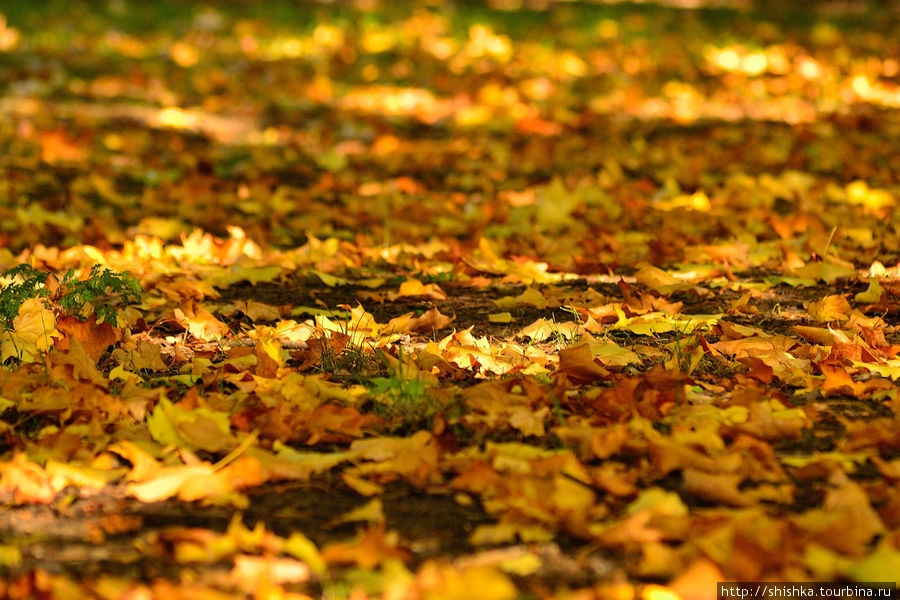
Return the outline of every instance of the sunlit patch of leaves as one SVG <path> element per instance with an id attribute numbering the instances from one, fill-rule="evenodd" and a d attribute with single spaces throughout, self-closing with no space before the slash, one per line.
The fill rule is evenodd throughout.
<path id="1" fill-rule="evenodd" d="M 4 7 L 0 33 L 9 79 L 28 88 L 9 102 L 6 186 L 28 201 L 5 213 L 3 263 L 34 261 L 4 272 L 0 287 L 0 335 L 9 357 L 0 381 L 0 490 L 7 501 L 71 509 L 65 487 L 106 497 L 125 491 L 135 503 L 169 499 L 199 526 L 187 533 L 139 535 L 141 560 L 235 564 L 227 592 L 267 597 L 285 586 L 310 595 L 373 595 L 510 597 L 548 594 L 529 580 L 545 577 L 565 596 L 595 549 L 626 559 L 582 583 L 623 582 L 622 589 L 594 588 L 595 597 L 636 596 L 649 580 L 674 587 L 644 590 L 643 596 L 692 597 L 746 571 L 763 578 L 860 579 L 875 566 L 891 578 L 897 570 L 897 460 L 892 448 L 900 373 L 896 326 L 896 178 L 888 167 L 890 136 L 874 135 L 897 106 L 897 60 L 879 52 L 894 35 L 874 22 L 842 31 L 824 17 L 811 34 L 773 18 L 760 27 L 710 26 L 710 14 L 744 18 L 736 13 L 541 3 L 541 10 L 484 11 L 434 2 L 426 12 L 379 6 L 357 24 L 348 7 L 283 10 L 304 23 L 293 32 L 270 13 L 250 20 L 222 6 L 201 9 L 181 40 L 172 39 L 170 16 L 160 14 L 133 31 L 68 40 L 82 22 L 32 31 Z M 254 510 L 243 493 L 296 510 L 259 483 L 295 479 L 306 484 L 312 474 L 341 477 L 376 508 L 340 521 L 371 525 L 362 540 L 319 549 L 302 534 L 309 521 L 280 521 L 290 539 L 235 524 L 224 536 L 202 529 L 206 501 Z M 406 562 L 399 544 L 420 545 L 394 513 L 386 524 L 387 485 L 401 479 L 416 488 L 398 501 L 423 515 L 435 489 L 485 509 L 500 525 L 472 545 L 504 548 L 461 559 L 441 541 L 432 554 L 449 564 Z M 69 69 L 71 47 L 88 67 L 98 54 L 151 68 L 152 85 L 104 71 L 94 82 Z M 60 275 L 85 250 L 103 264 L 139 270 L 152 295 L 112 334 L 119 309 L 142 299 L 136 279 L 98 266 Z M 244 300 L 272 302 L 256 314 L 232 307 L 225 327 L 206 300 L 238 283 Z M 378 317 L 406 311 L 391 327 L 330 311 L 350 300 L 379 304 Z M 61 86 L 92 109 L 71 128 L 65 105 L 45 92 Z M 49 584 L 78 597 L 73 585 L 42 574 L 17 594 L 43 597 Z M 776 546 L 781 531 L 791 536 L 784 550 L 734 561 L 734 550 Z M 224 580 L 198 567 L 192 577 L 199 596 Z M 28 186 L 16 179 L 37 149 L 44 164 Z M 91 30 L 110 31 L 108 13 L 85 12 Z M 548 559 L 543 539 L 575 549 L 575 537 L 587 545 Z M 40 68 L 47 56 L 61 65 L 46 88 Z M 150 590 L 125 579 L 104 586 L 153 595 Z M 547 22 L 553 24 L 553 49 L 539 41 Z M 19 567 L 2 543 L 0 568 Z M 413 277 L 419 293 L 393 294 Z M 82 352 L 104 330 L 111 341 Z M 60 566 L 45 543 L 48 573 Z M 435 301 L 435 314 L 423 313 L 424 297 Z M 148 411 L 159 419 L 147 440 Z M 437 540 L 448 525 L 428 523 Z M 442 311 L 457 315 L 452 334 Z M 423 289 L 451 281 L 446 293 Z M 771 44 L 790 29 L 790 44 Z"/>

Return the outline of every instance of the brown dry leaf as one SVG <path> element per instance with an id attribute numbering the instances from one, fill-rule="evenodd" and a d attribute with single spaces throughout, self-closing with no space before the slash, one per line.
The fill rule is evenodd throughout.
<path id="1" fill-rule="evenodd" d="M 736 360 L 748 357 L 758 359 L 772 369 L 774 376 L 788 382 L 806 382 L 811 364 L 810 360 L 796 356 L 789 351 L 795 345 L 796 341 L 780 337 L 752 337 L 737 340 L 723 341 L 709 344 L 709 348 L 716 354 Z"/>
<path id="2" fill-rule="evenodd" d="M 253 352 L 256 357 L 256 364 L 254 368 L 254 372 L 257 376 L 265 378 L 275 378 L 284 362 L 280 352 L 280 344 L 276 337 L 267 339 L 258 339 Z"/>
<path id="3" fill-rule="evenodd" d="M 509 425 L 516 429 L 526 436 L 532 436 L 541 437 L 545 435 L 544 420 L 550 411 L 549 407 L 533 410 L 521 406 L 519 407 L 509 407 L 507 411 Z"/>
<path id="4" fill-rule="evenodd" d="M 76 139 L 63 129 L 58 129 L 40 133 L 41 159 L 47 163 L 81 163 L 88 157 L 88 149 L 86 145 L 86 139 Z"/>
<path id="5" fill-rule="evenodd" d="M 549 407 L 536 405 L 543 397 L 543 390 L 533 377 L 526 377 L 516 380 L 512 379 L 504 381 L 487 382 L 470 388 L 465 394 L 466 401 L 472 412 L 464 416 L 463 421 L 472 426 L 482 425 L 490 429 L 504 429 L 511 426 L 526 435 L 543 436 L 545 431 L 543 421 L 549 413 Z"/>
<path id="6" fill-rule="evenodd" d="M 667 272 L 659 268 L 643 262 L 635 274 L 636 281 L 641 284 L 660 294 L 670 294 L 674 292 L 687 290 L 702 289 L 690 284 L 683 279 L 676 278 Z"/>
<path id="7" fill-rule="evenodd" d="M 0 548 L 0 597 L 212 600 L 236 596 L 298 600 L 319 594 L 408 600 L 537 597 L 711 600 L 718 581 L 893 580 L 900 560 L 900 381 L 898 226 L 896 21 L 875 10 L 849 15 L 860 2 L 834 2 L 806 28 L 775 13 L 759 24 L 747 10 L 724 20 L 685 6 L 712 2 L 658 2 L 651 15 L 624 2 L 612 14 L 598 3 L 492 0 L 493 12 L 439 0 L 422 7 L 361 1 L 299 8 L 312 24 L 297 30 L 262 13 L 244 19 L 214 2 L 125 30 L 105 11 L 67 11 L 36 2 L 26 28 L 17 9 L 0 18 L 0 75 L 10 88 L 1 102 L 0 269 L 24 265 L 0 282 L 5 311 L 0 327 L 0 508 L 7 525 Z M 95 264 L 136 275 L 143 298 L 117 313 L 124 329 L 75 320 L 61 303 L 71 275 Z M 253 515 L 284 526 L 331 512 L 334 539 L 353 524 L 375 524 L 360 539 L 332 544 L 323 560 L 314 544 L 297 531 L 285 539 L 235 518 L 224 535 L 207 528 L 157 528 L 159 518 L 218 523 L 231 507 L 209 512 L 207 503 L 249 507 Z M 65 301 L 123 305 L 111 278 L 102 290 L 82 277 L 87 293 Z M 385 533 L 398 505 L 420 520 L 401 533 Z M 503 546 L 460 556 L 467 532 L 472 542 Z M 92 560 L 91 573 L 75 576 L 71 558 Z M 512 27 L 523 9 L 536 27 Z M 361 297 L 379 302 L 373 314 L 355 304 Z M 355 493 L 364 504 L 346 513 Z"/>
<path id="8" fill-rule="evenodd" d="M 590 473 L 594 485 L 599 488 L 615 496 L 622 497 L 632 497 L 638 493 L 637 480 L 637 474 L 633 471 L 621 465 L 614 463 L 605 463 L 600 467 L 592 469 Z"/>
<path id="9" fill-rule="evenodd" d="M 103 469 L 93 468 L 89 466 L 58 462 L 50 459 L 45 466 L 46 472 L 50 478 L 52 486 L 57 490 L 61 490 L 67 485 L 71 485 L 83 490 L 87 489 L 97 490 L 122 477 L 125 473 L 125 469 Z"/>
<path id="10" fill-rule="evenodd" d="M 140 480 L 136 480 L 127 486 L 126 492 L 143 502 L 155 502 L 177 496 L 182 488 L 192 481 L 201 480 L 207 483 L 213 475 L 212 466 L 206 462 L 205 464 L 162 467 Z"/>
<path id="11" fill-rule="evenodd" d="M 825 391 L 840 393 L 848 393 L 855 394 L 860 386 L 855 382 L 850 374 L 845 370 L 841 368 L 825 365 L 821 365 L 820 370 L 825 379 L 822 383 L 822 389 Z"/>
<path id="12" fill-rule="evenodd" d="M 811 421 L 802 409 L 788 409 L 782 406 L 777 402 L 756 402 L 749 405 L 749 417 L 746 422 L 730 425 L 736 430 L 745 432 L 765 440 L 773 440 L 793 439 L 799 437 L 804 429 L 810 427 Z"/>
<path id="13" fill-rule="evenodd" d="M 351 341 L 351 336 L 341 332 L 335 331 L 331 331 L 327 337 L 323 336 L 322 337 L 310 338 L 307 341 L 308 348 L 304 350 L 297 350 L 290 353 L 291 357 L 302 362 L 296 369 L 301 372 L 306 371 L 320 364 L 323 356 L 338 356 L 348 345 Z"/>
<path id="14" fill-rule="evenodd" d="M 204 406 L 186 408 L 183 403 L 173 404 L 165 397 L 161 397 L 155 409 L 147 419 L 147 426 L 153 439 L 165 445 L 172 445 L 193 450 L 204 450 L 210 452 L 217 452 L 238 446 L 230 432 L 229 414 L 219 411 L 214 411 Z"/>
<path id="15" fill-rule="evenodd" d="M 738 487 L 744 478 L 740 475 L 706 473 L 696 469 L 688 468 L 683 470 L 683 483 L 685 491 L 704 500 L 715 503 L 720 503 L 730 506 L 740 507 L 754 505 L 754 501 L 742 494 Z"/>
<path id="16" fill-rule="evenodd" d="M 632 572 L 641 577 L 656 578 L 669 578 L 679 573 L 683 566 L 682 554 L 677 549 L 666 543 L 650 541 L 640 544 L 640 559 L 633 561 Z M 660 587 L 655 590 L 653 585 L 644 587 L 644 594 L 651 594 L 655 591 L 666 592 L 665 588 Z"/>
<path id="17" fill-rule="evenodd" d="M 357 493 L 365 497 L 381 494 L 384 490 L 383 486 L 373 483 L 367 480 L 345 472 L 341 474 L 341 478 L 347 486 Z"/>
<path id="18" fill-rule="evenodd" d="M 678 469 L 691 468 L 707 472 L 715 472 L 720 470 L 723 465 L 715 459 L 690 447 L 682 445 L 662 436 L 650 438 L 647 442 L 650 459 L 655 468 L 663 475 Z"/>
<path id="19" fill-rule="evenodd" d="M 252 447 L 247 450 L 246 455 L 258 461 L 267 479 L 275 481 L 282 480 L 308 481 L 315 475 L 328 471 L 334 467 L 355 457 L 351 452 L 334 452 L 330 453 L 312 452 L 299 452 L 281 443 L 276 441 L 274 445 L 278 452 L 274 454 L 261 448 Z"/>
<path id="20" fill-rule="evenodd" d="M 839 330 L 835 330 L 830 328 L 823 328 L 797 325 L 790 328 L 805 339 L 824 346 L 828 346 L 840 344 L 847 344 L 850 340 L 845 332 Z"/>
<path id="21" fill-rule="evenodd" d="M 531 305 L 540 308 L 545 308 L 553 304 L 553 300 L 548 300 L 541 291 L 533 287 L 527 287 L 522 293 L 517 296 L 507 296 L 493 301 L 500 308 L 514 308 L 523 305 Z"/>

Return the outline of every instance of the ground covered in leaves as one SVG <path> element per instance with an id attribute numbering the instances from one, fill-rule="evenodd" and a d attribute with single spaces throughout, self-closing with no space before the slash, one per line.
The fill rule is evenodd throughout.
<path id="1" fill-rule="evenodd" d="M 900 225 L 900 14 L 891 3 L 716 3 L 715 7 L 537 2 L 300 4 L 290 2 L 135 5 L 115 0 L 105 3 L 5 2 L 0 20 L 0 359 L 0 596 L 55 598 L 711 598 L 722 580 L 895 581 L 900 570 L 900 334 Z"/>

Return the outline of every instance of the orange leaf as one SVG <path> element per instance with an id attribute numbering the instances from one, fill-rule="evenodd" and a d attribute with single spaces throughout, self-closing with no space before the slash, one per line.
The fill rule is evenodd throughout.
<path id="1" fill-rule="evenodd" d="M 369 426 L 376 420 L 370 415 L 364 415 L 360 413 L 355 408 L 339 406 L 331 404 L 325 404 L 302 414 L 302 418 L 305 423 L 303 429 L 310 436 L 305 440 L 308 445 L 330 442 L 345 442 L 352 438 L 361 438 L 364 434 L 364 428 Z"/>
<path id="2" fill-rule="evenodd" d="M 853 379 L 849 373 L 842 369 L 826 365 L 820 365 L 821 371 L 825 378 L 821 388 L 826 391 L 842 391 L 852 393 L 856 392 L 858 385 Z"/>
<path id="3" fill-rule="evenodd" d="M 57 353 L 52 356 L 52 362 L 56 364 L 62 364 L 71 365 L 73 369 L 72 373 L 75 378 L 90 382 L 100 387 L 107 387 L 108 381 L 97 368 L 95 359 L 89 356 L 77 337 L 63 340 L 69 345 L 68 352 L 62 353 Z"/>
<path id="4" fill-rule="evenodd" d="M 849 318 L 851 310 L 846 294 L 842 295 L 830 295 L 823 298 L 822 300 L 808 303 L 806 307 L 812 319 L 819 322 L 824 322 L 843 321 Z"/>
<path id="5" fill-rule="evenodd" d="M 69 337 L 77 339 L 81 344 L 89 357 L 96 362 L 100 358 L 109 346 L 114 344 L 120 339 L 121 333 L 108 323 L 98 324 L 94 318 L 87 321 L 82 321 L 73 316 L 62 316 L 57 319 L 57 329 L 68 335 L 56 343 L 57 348 L 65 350 L 69 347 Z"/>
<path id="6" fill-rule="evenodd" d="M 669 587 L 683 600 L 714 600 L 716 596 L 716 586 L 718 582 L 725 581 L 725 577 L 719 568 L 708 559 L 700 558 L 691 563 L 684 571 L 669 583 Z"/>
<path id="7" fill-rule="evenodd" d="M 575 347 L 564 349 L 559 352 L 559 365 L 558 372 L 564 374 L 572 381 L 584 383 L 607 378 L 611 373 L 601 366 L 594 358 L 589 344 L 585 343 Z"/>
<path id="8" fill-rule="evenodd" d="M 398 547 L 398 537 L 395 532 L 385 532 L 384 527 L 379 525 L 367 530 L 356 542 L 331 544 L 322 550 L 322 558 L 328 563 L 336 565 L 356 565 L 367 570 L 373 568 L 385 560 L 393 558 L 404 561 L 409 559 L 411 555 L 407 550 Z"/>
<path id="9" fill-rule="evenodd" d="M 56 492 L 53 487 L 49 476 L 41 466 L 28 460 L 24 454 L 18 452 L 11 461 L 0 464 L 0 492 L 7 493 L 12 492 L 15 503 L 49 503 L 55 498 Z"/>
<path id="10" fill-rule="evenodd" d="M 139 481 L 147 479 L 153 474 L 157 472 L 161 467 L 158 461 L 146 451 L 135 444 L 127 440 L 123 440 L 109 447 L 109 451 L 113 452 L 132 464 L 132 469 L 128 476 L 129 481 Z"/>
<path id="11" fill-rule="evenodd" d="M 174 310 L 174 320 L 197 339 L 203 341 L 209 341 L 220 339 L 228 330 L 227 326 L 217 319 L 194 299 L 187 299 L 182 303 L 181 307 Z"/>
<path id="12" fill-rule="evenodd" d="M 400 285 L 398 292 L 387 294 L 388 298 L 393 301 L 400 297 L 426 297 L 438 300 L 447 300 L 447 294 L 438 286 L 432 283 L 428 284 L 424 284 L 419 280 L 409 278 Z"/>
<path id="13" fill-rule="evenodd" d="M 411 318 L 412 313 L 395 318 L 390 321 L 385 325 L 384 330 L 386 333 L 427 332 L 436 331 L 448 327 L 455 319 L 455 317 L 449 317 L 439 312 L 437 308 L 433 307 L 419 317 Z"/>

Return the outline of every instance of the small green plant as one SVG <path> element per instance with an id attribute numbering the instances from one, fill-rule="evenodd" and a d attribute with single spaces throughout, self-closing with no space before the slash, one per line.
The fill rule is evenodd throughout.
<path id="1" fill-rule="evenodd" d="M 407 423 L 417 422 L 428 417 L 435 410 L 435 405 L 427 390 L 427 382 L 409 372 L 404 365 L 403 351 L 401 347 L 398 351 L 398 359 L 393 366 L 386 356 L 382 355 L 386 367 L 388 371 L 388 376 L 371 378 L 367 383 L 379 412 L 389 416 L 396 417 Z"/>
<path id="2" fill-rule="evenodd" d="M 97 322 L 116 324 L 116 305 L 120 304 L 124 305 L 140 302 L 142 290 L 136 278 L 127 272 L 118 273 L 98 265 L 94 265 L 87 279 L 77 281 L 73 271 L 67 272 L 59 286 L 64 291 L 58 301 L 61 308 L 68 314 L 84 317 L 86 312 L 94 315 Z"/>
<path id="3" fill-rule="evenodd" d="M 48 285 L 49 273 L 38 271 L 24 263 L 0 273 L 0 278 L 10 282 L 0 292 L 0 317 L 7 329 L 12 328 L 14 320 L 24 302 L 32 298 L 48 298 L 59 307 L 60 312 L 84 320 L 93 315 L 97 322 L 116 325 L 116 306 L 131 304 L 140 301 L 142 290 L 136 278 L 127 272 L 117 273 L 99 265 L 93 266 L 87 279 L 81 280 L 77 279 L 74 271 L 69 271 L 60 279 L 54 278 L 56 285 Z"/>
<path id="4" fill-rule="evenodd" d="M 424 381 L 417 379 L 404 379 L 393 375 L 390 377 L 376 377 L 371 379 L 371 390 L 383 400 L 387 400 L 391 404 L 414 404 L 422 398 L 424 394 L 426 385 Z"/>
<path id="5" fill-rule="evenodd" d="M 44 286 L 49 274 L 39 272 L 26 264 L 21 264 L 3 272 L 0 277 L 11 282 L 0 291 L 0 314 L 7 329 L 12 329 L 13 321 L 18 314 L 20 308 L 25 301 L 32 298 L 47 297 L 51 294 Z"/>

